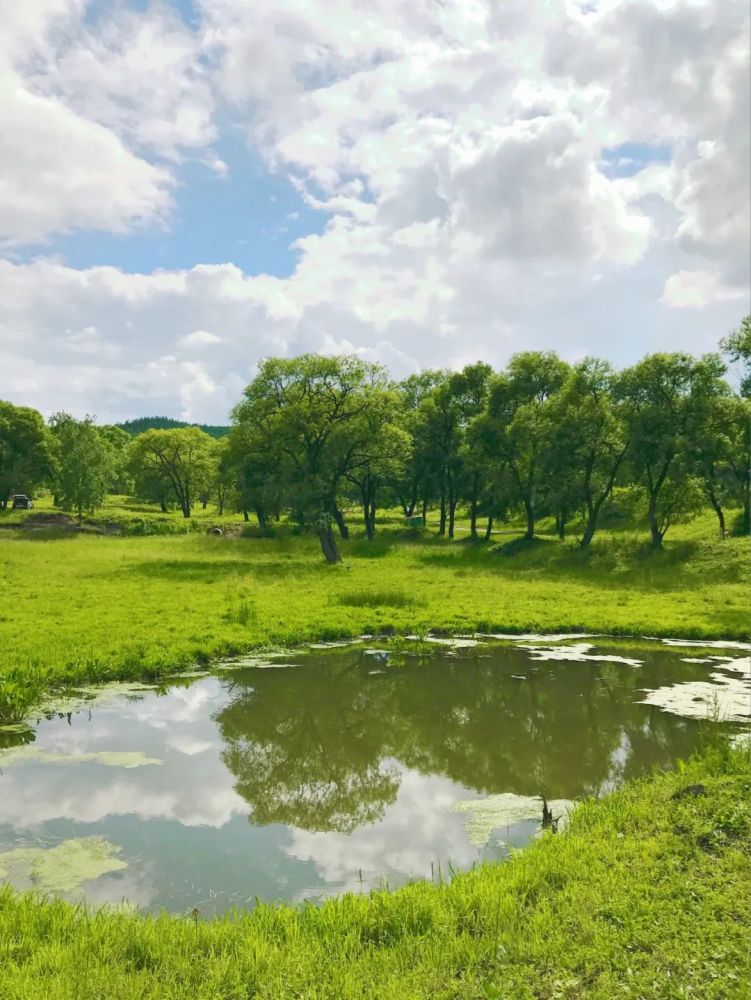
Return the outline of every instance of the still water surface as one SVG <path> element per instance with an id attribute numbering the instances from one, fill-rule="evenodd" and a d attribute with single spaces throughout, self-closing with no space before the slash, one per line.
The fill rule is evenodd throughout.
<path id="1" fill-rule="evenodd" d="M 95 903 L 128 901 L 146 910 L 187 911 L 197 905 L 205 916 L 262 899 L 295 901 L 431 877 L 505 855 L 537 834 L 542 808 L 538 796 L 570 802 L 690 754 L 710 722 L 642 702 L 652 691 L 677 690 L 674 685 L 737 683 L 743 651 L 718 648 L 716 660 L 660 645 L 630 649 L 599 639 L 567 641 L 564 648 L 533 641 L 509 646 L 486 641 L 457 648 L 435 644 L 427 657 L 389 656 L 362 643 L 344 648 L 311 650 L 172 683 L 168 689 L 118 692 L 40 719 L 28 734 L 0 734 L 0 878 L 23 888 L 34 886 Z M 115 863 L 75 886 L 46 884 L 49 866 L 30 861 L 29 848 L 48 850 L 78 838 L 102 838 Z"/>

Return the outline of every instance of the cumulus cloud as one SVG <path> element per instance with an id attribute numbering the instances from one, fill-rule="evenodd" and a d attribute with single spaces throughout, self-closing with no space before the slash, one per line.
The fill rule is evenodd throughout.
<path id="1" fill-rule="evenodd" d="M 457 365 L 483 356 L 497 365 L 525 346 L 553 347 L 566 356 L 599 351 L 624 364 L 651 347 L 709 350 L 743 310 L 749 276 L 748 12 L 743 5 L 701 0 L 602 0 L 553 6 L 485 0 L 404 3 L 400 0 L 299 0 L 286 4 L 204 0 L 190 25 L 165 3 L 140 10 L 118 5 L 93 15 L 85 0 L 37 0 L 13 10 L 0 55 L 9 125 L 0 138 L 8 152 L 0 161 L 0 234 L 14 249 L 0 270 L 0 334 L 4 339 L 3 393 L 46 407 L 48 401 L 120 417 L 154 408 L 194 419 L 223 419 L 263 355 L 346 349 L 389 364 L 397 376 L 427 365 Z M 134 274 L 111 267 L 72 268 L 53 256 L 55 232 L 98 228 L 116 233 L 171 225 L 177 163 L 191 155 L 221 178 L 228 173 L 221 145 L 230 121 L 272 173 L 288 178 L 304 205 L 328 216 L 325 226 L 296 239 L 291 274 L 246 274 L 232 261 Z M 52 239 L 49 259 L 22 257 L 22 243 Z"/>
<path id="2" fill-rule="evenodd" d="M 222 338 L 208 331 L 202 330 L 197 330 L 178 339 L 180 345 L 187 348 L 199 350 L 222 342 Z"/>
<path id="3" fill-rule="evenodd" d="M 705 270 L 682 270 L 667 278 L 660 301 L 664 305 L 674 308 L 683 308 L 700 309 L 714 302 L 743 300 L 745 296 L 742 290 L 725 286 L 720 281 L 716 273 Z"/>

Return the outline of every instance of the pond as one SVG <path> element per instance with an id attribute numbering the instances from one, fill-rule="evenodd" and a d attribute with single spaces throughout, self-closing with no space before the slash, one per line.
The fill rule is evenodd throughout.
<path id="1" fill-rule="evenodd" d="M 176 678 L 165 688 L 113 686 L 50 706 L 29 729 L 0 732 L 0 880 L 95 904 L 126 902 L 148 911 L 200 911 L 205 916 L 264 900 L 302 901 L 424 878 L 438 880 L 486 859 L 501 859 L 539 834 L 544 796 L 558 826 L 565 824 L 570 803 L 690 754 L 717 714 L 741 724 L 749 708 L 748 652 L 739 644 L 701 646 L 617 642 L 600 637 L 528 638 L 508 643 L 488 637 L 463 641 L 407 642 L 388 650 L 361 643 L 236 661 L 206 676 Z"/>

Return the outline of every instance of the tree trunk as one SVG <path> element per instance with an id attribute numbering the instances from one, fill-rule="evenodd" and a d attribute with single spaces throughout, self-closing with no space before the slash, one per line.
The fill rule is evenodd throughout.
<path id="1" fill-rule="evenodd" d="M 494 520 L 493 515 L 489 515 L 485 532 L 485 541 L 489 541 L 492 535 L 493 526 Z"/>
<path id="2" fill-rule="evenodd" d="M 449 526 L 448 533 L 449 537 L 453 539 L 455 535 L 455 513 L 458 500 L 452 497 L 449 503 Z"/>
<path id="3" fill-rule="evenodd" d="M 533 505 L 528 501 L 524 500 L 524 505 L 526 514 L 527 524 L 526 535 L 525 533 L 524 539 L 530 541 L 534 539 L 535 529 L 535 514 Z"/>
<path id="4" fill-rule="evenodd" d="M 472 491 L 470 505 L 470 537 L 476 540 L 478 536 L 477 527 L 478 502 L 479 482 L 479 473 L 474 473 L 473 480 Z"/>
<path id="5" fill-rule="evenodd" d="M 654 548 L 659 548 L 662 544 L 664 532 L 660 531 L 659 525 L 656 512 L 656 495 L 651 495 L 648 510 L 648 521 L 650 529 L 652 544 Z"/>
<path id="6" fill-rule="evenodd" d="M 426 527 L 427 521 L 427 516 L 428 500 L 423 498 L 422 505 L 421 514 L 423 527 Z"/>
<path id="7" fill-rule="evenodd" d="M 336 523 L 341 537 L 346 541 L 349 537 L 349 530 L 347 526 L 342 512 L 335 503 L 332 503 L 331 508 L 331 513 Z"/>
<path id="8" fill-rule="evenodd" d="M 590 508 L 588 511 L 587 521 L 584 533 L 580 543 L 580 548 L 587 548 L 591 542 L 596 530 L 599 508 Z"/>
<path id="9" fill-rule="evenodd" d="M 328 563 L 333 564 L 337 563 L 341 561 L 341 556 L 332 527 L 330 522 L 326 519 L 325 523 L 322 521 L 319 525 L 319 539 L 323 553 Z"/>
<path id="10" fill-rule="evenodd" d="M 160 498 L 160 506 L 161 510 L 164 514 L 168 512 L 168 506 L 167 502 L 164 498 Z"/>
<path id="11" fill-rule="evenodd" d="M 438 535 L 444 536 L 446 532 L 446 516 L 447 512 L 446 505 L 446 497 L 444 492 L 442 491 L 440 499 L 440 511 L 439 528 Z"/>
<path id="12" fill-rule="evenodd" d="M 258 522 L 258 525 L 261 530 L 265 530 L 267 523 L 266 513 L 265 510 L 261 504 L 255 504 L 254 508 Z"/>
<path id="13" fill-rule="evenodd" d="M 250 519 L 248 510 L 247 509 L 243 509 L 242 511 L 243 517 L 244 522 L 249 522 Z"/>
<path id="14" fill-rule="evenodd" d="M 564 541 L 565 539 L 567 516 L 565 511 L 561 510 L 556 516 L 556 529 L 559 540 Z"/>
<path id="15" fill-rule="evenodd" d="M 710 492 L 710 503 L 718 517 L 720 539 L 723 540 L 726 538 L 726 525 L 724 513 L 720 504 L 714 494 Z"/>
<path id="16" fill-rule="evenodd" d="M 182 512 L 185 519 L 189 519 L 191 515 L 191 509 L 190 505 L 186 500 L 181 506 Z"/>
<path id="17" fill-rule="evenodd" d="M 370 519 L 371 533 L 370 538 L 374 538 L 376 531 L 375 525 L 376 515 L 376 494 L 374 488 L 371 493 L 370 504 Z"/>

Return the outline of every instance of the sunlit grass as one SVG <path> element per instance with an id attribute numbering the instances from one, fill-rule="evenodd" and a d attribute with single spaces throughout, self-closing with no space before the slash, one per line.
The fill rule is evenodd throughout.
<path id="1" fill-rule="evenodd" d="M 464 632 L 575 631 L 696 638 L 747 638 L 748 629 L 749 539 L 712 540 L 712 521 L 707 516 L 702 537 L 694 524 L 677 530 L 662 553 L 647 553 L 642 544 L 603 532 L 588 553 L 546 537 L 534 546 L 508 547 L 509 536 L 475 545 L 385 526 L 373 543 L 358 537 L 342 544 L 343 565 L 325 565 L 316 538 L 281 531 L 276 538 L 211 537 L 204 532 L 152 537 L 126 537 L 0 529 L 0 557 L 4 597 L 0 610 L 0 716 L 15 721 L 42 690 L 58 683 L 154 677 L 253 648 L 336 639 L 367 633 Z"/>
<path id="2" fill-rule="evenodd" d="M 505 863 L 486 865 L 444 884 L 416 883 L 395 892 L 345 896 L 317 907 L 259 906 L 251 912 L 204 922 L 199 913 L 176 917 L 141 917 L 126 912 L 107 915 L 0 891 L 0 979 L 3 1000 L 61 1000 L 76 996 L 128 1000 L 192 998 L 196 1000 L 366 998 L 484 1000 L 555 998 L 602 1000 L 683 997 L 723 1000 L 745 997 L 748 984 L 751 806 L 747 792 L 751 775 L 748 753 L 715 747 L 679 770 L 628 785 L 603 800 L 586 802 L 575 813 L 567 832 L 546 836 Z"/>

